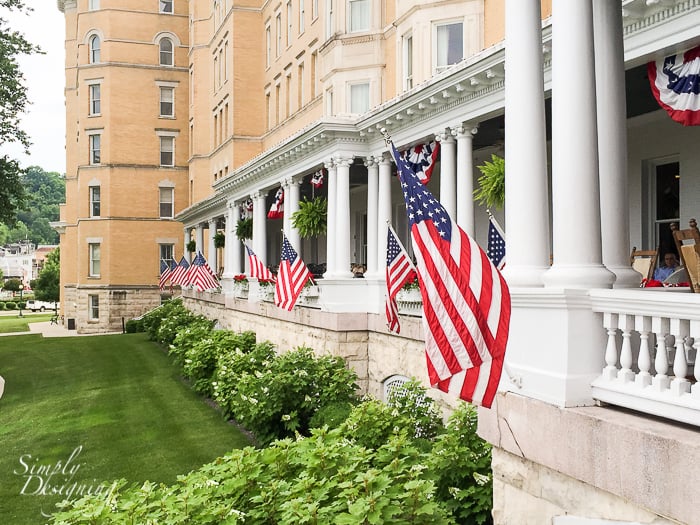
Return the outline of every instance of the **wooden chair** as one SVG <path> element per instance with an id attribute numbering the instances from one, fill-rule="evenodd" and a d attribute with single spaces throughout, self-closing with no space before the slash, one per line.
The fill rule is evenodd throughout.
<path id="1" fill-rule="evenodd" d="M 656 265 L 658 254 L 658 250 L 637 250 L 636 247 L 633 247 L 630 258 L 630 263 L 633 269 L 640 273 L 642 275 L 642 279 L 652 279 Z"/>
<path id="2" fill-rule="evenodd" d="M 700 232 L 695 218 L 689 220 L 689 229 L 673 230 L 673 236 L 683 265 L 686 269 L 690 279 L 691 291 L 695 293 L 700 293 Z"/>

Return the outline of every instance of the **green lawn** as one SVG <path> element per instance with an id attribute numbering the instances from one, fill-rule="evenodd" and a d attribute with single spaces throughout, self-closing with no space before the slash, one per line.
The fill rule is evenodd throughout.
<path id="1" fill-rule="evenodd" d="M 162 349 L 146 339 L 144 334 L 42 339 L 39 335 L 0 336 L 0 373 L 6 380 L 4 395 L 0 402 L 0 522 L 15 525 L 45 523 L 40 512 L 50 512 L 61 496 L 51 495 L 52 490 L 84 490 L 120 478 L 140 483 L 146 480 L 173 483 L 178 475 L 194 469 L 234 448 L 248 445 L 247 439 L 180 380 L 179 372 Z"/>
<path id="2" fill-rule="evenodd" d="M 35 314 L 23 312 L 23 317 L 18 317 L 19 311 L 18 311 L 12 315 L 4 315 L 0 316 L 0 333 L 21 332 L 29 331 L 28 323 L 31 323 L 50 320 L 53 314 Z"/>

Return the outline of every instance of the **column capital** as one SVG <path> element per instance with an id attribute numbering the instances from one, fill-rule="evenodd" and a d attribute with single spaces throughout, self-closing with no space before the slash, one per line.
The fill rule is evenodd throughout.
<path id="1" fill-rule="evenodd" d="M 324 162 L 324 168 L 326 168 L 328 170 L 333 168 L 337 166 L 336 165 L 333 158 L 330 159 L 325 161 Z"/>
<path id="2" fill-rule="evenodd" d="M 451 127 L 452 135 L 458 139 L 466 137 L 470 138 L 478 133 L 479 127 L 479 123 L 463 123 L 459 125 Z"/>
<path id="3" fill-rule="evenodd" d="M 217 218 L 211 218 L 207 221 L 210 228 L 213 224 L 215 228 L 217 222 Z"/>
<path id="4" fill-rule="evenodd" d="M 350 155 L 346 155 L 348 156 L 337 156 L 333 159 L 336 166 L 341 167 L 349 167 L 352 163 L 354 159 L 354 156 Z"/>
<path id="5" fill-rule="evenodd" d="M 373 156 L 367 156 L 366 158 L 365 156 L 364 166 L 368 168 L 374 167 L 378 165 L 377 159 Z"/>
<path id="6" fill-rule="evenodd" d="M 448 128 L 444 129 L 446 130 L 439 131 L 435 133 L 435 140 L 438 142 L 454 142 L 455 139 L 453 138 L 452 131 Z"/>
<path id="7" fill-rule="evenodd" d="M 387 151 L 386 151 L 381 154 L 381 157 L 378 162 L 381 165 L 385 165 L 390 164 L 394 161 L 393 160 L 391 153 Z"/>
<path id="8" fill-rule="evenodd" d="M 254 200 L 258 200 L 262 198 L 266 198 L 266 193 L 265 193 L 262 191 L 256 191 L 251 194 L 251 198 Z"/>

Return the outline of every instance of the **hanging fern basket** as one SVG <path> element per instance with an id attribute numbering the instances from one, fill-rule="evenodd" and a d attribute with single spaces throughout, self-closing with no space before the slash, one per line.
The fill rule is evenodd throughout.
<path id="1" fill-rule="evenodd" d="M 236 225 L 236 235 L 241 241 L 252 238 L 253 226 L 253 222 L 252 218 L 245 218 L 238 221 Z"/>
<path id="2" fill-rule="evenodd" d="M 302 238 L 308 238 L 317 237 L 326 233 L 327 225 L 327 200 L 323 197 L 318 196 L 310 200 L 305 199 L 299 202 L 299 209 L 292 214 L 292 223 L 299 233 Z"/>
<path id="3" fill-rule="evenodd" d="M 485 161 L 484 164 L 477 166 L 482 175 L 477 179 L 478 187 L 474 192 L 474 196 L 479 204 L 492 208 L 501 209 L 505 201 L 505 159 L 492 153 L 491 161 Z"/>

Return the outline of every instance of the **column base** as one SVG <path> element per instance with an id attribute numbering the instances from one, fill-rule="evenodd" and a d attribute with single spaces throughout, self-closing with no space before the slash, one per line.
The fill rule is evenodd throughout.
<path id="1" fill-rule="evenodd" d="M 549 266 L 516 266 L 507 264 L 502 273 L 510 287 L 527 288 L 540 288 L 544 286 L 543 279 L 543 275 L 549 270 Z"/>
<path id="2" fill-rule="evenodd" d="M 608 270 L 614 273 L 616 278 L 612 287 L 616 289 L 621 288 L 636 288 L 640 287 L 642 278 L 641 274 L 640 274 L 628 266 L 616 267 L 612 266 L 608 266 Z"/>
<path id="3" fill-rule="evenodd" d="M 602 265 L 578 266 L 571 265 L 566 266 L 554 264 L 543 276 L 543 280 L 545 288 L 576 289 L 611 288 L 616 276 Z"/>

